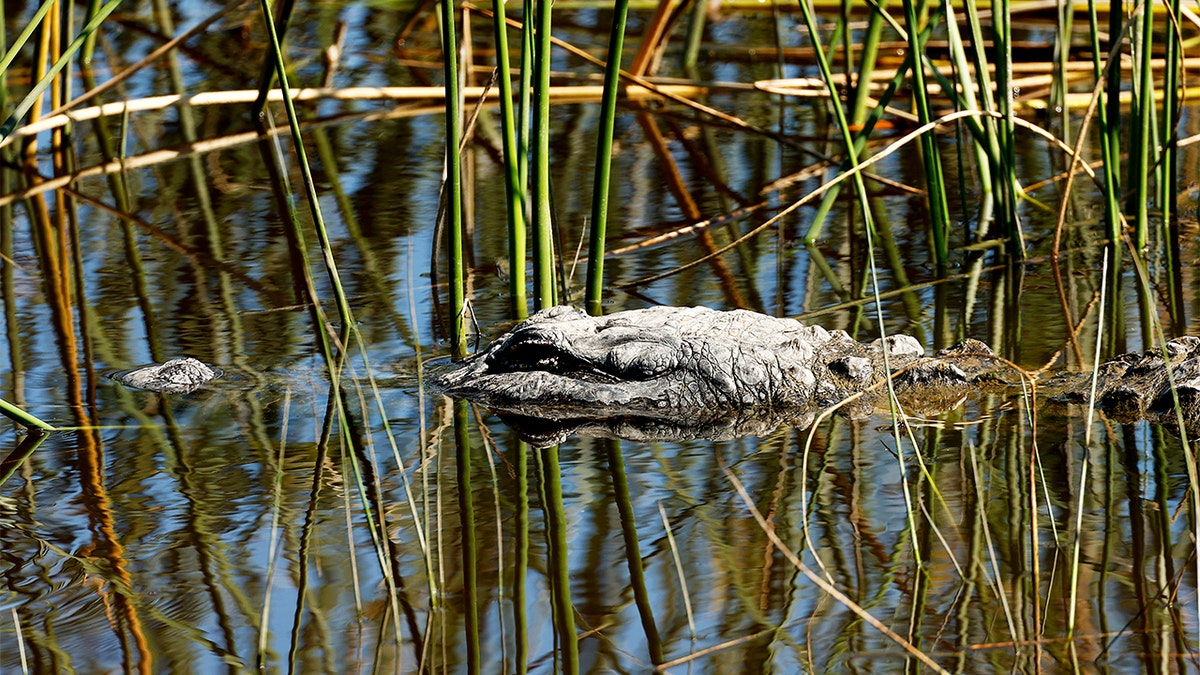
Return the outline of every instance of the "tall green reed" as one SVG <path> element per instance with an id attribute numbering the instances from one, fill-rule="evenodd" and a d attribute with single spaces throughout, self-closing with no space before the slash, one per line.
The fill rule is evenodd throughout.
<path id="1" fill-rule="evenodd" d="M 1135 245 L 1139 251 L 1146 246 L 1149 224 L 1149 183 L 1156 154 L 1154 150 L 1155 136 L 1154 124 L 1156 115 L 1154 96 L 1153 70 L 1151 65 L 1154 28 L 1154 2 L 1143 2 L 1136 17 L 1132 39 L 1134 43 L 1132 66 L 1134 70 L 1134 101 L 1132 113 L 1129 180 L 1135 192 L 1130 204 L 1134 211 Z"/>
<path id="2" fill-rule="evenodd" d="M 534 92 L 532 179 L 531 193 L 534 229 L 534 291 L 535 307 L 539 309 L 556 304 L 558 292 L 554 270 L 554 248 L 550 166 L 550 100 L 549 96 L 551 49 L 551 0 L 535 0 L 536 31 L 535 35 Z M 520 261 L 513 261 L 514 267 Z"/>
<path id="3" fill-rule="evenodd" d="M 1113 243 L 1119 239 L 1121 226 L 1120 185 L 1118 172 L 1119 160 L 1119 138 L 1116 127 L 1119 123 L 1119 117 L 1115 119 L 1110 117 L 1113 111 L 1109 101 L 1115 101 L 1117 97 L 1104 95 L 1107 90 L 1102 89 L 1100 93 L 1103 99 L 1096 109 L 1098 126 L 1105 207 L 1104 217 L 1107 237 Z M 1097 16 L 1096 0 L 1088 0 L 1088 21 L 1090 44 L 1092 55 L 1093 76 L 1097 84 L 1105 80 L 1105 67 L 1100 60 L 1103 56 L 1099 43 L 1100 27 Z M 1108 72 L 1116 72 L 1119 76 L 1119 67 L 1113 68 L 1114 51 L 1108 53 Z M 1111 87 L 1112 79 L 1108 80 Z"/>
<path id="4" fill-rule="evenodd" d="M 928 132 L 921 137 L 921 156 L 925 174 L 925 183 L 934 258 L 939 274 L 945 274 L 948 264 L 949 210 L 936 135 Z M 919 123 L 923 125 L 932 122 L 932 111 L 927 89 L 923 61 L 919 56 L 924 53 L 924 46 L 921 41 L 921 31 L 916 0 L 903 0 L 906 28 L 909 41 L 909 48 L 913 53 L 911 72 L 913 105 L 916 110 Z"/>
<path id="5" fill-rule="evenodd" d="M 461 141 L 463 132 L 461 93 L 459 78 L 454 5 L 452 0 L 443 0 L 438 4 L 444 80 L 446 112 L 445 173 L 443 190 L 445 221 L 449 233 L 451 350 L 455 359 L 467 356 L 465 280 L 463 229 L 463 199 Z"/>
<path id="6" fill-rule="evenodd" d="M 528 312 L 525 269 L 526 245 L 525 182 L 521 173 L 524 164 L 521 160 L 519 138 L 526 135 L 518 125 L 518 117 L 521 109 L 514 97 L 509 51 L 508 32 L 504 0 L 494 0 L 492 5 L 503 141 L 504 168 L 508 230 L 508 245 L 510 265 L 509 280 L 510 308 L 516 319 L 524 318 Z"/>
<path id="7" fill-rule="evenodd" d="M 588 313 L 598 316 L 602 313 L 604 260 L 609 200 L 614 128 L 615 123 L 621 60 L 629 0 L 615 0 L 604 79 L 594 173 L 586 296 Z"/>

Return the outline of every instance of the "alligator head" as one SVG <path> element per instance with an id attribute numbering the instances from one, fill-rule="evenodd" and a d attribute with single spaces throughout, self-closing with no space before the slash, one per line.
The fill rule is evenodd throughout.
<path id="1" fill-rule="evenodd" d="M 741 310 L 721 312 L 699 307 L 657 307 L 594 318 L 572 307 L 556 307 L 539 312 L 437 380 L 436 385 L 451 395 L 467 398 L 499 411 L 552 419 L 610 419 L 628 417 L 701 423 L 727 417 L 730 412 L 815 408 L 830 404 L 879 377 L 873 366 L 882 345 L 861 345 L 843 333 Z M 924 351 L 914 339 L 901 337 L 888 342 L 897 359 L 911 359 Z"/>

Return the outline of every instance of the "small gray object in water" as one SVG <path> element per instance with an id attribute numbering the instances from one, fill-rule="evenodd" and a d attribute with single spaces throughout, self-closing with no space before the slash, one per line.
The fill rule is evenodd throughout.
<path id="1" fill-rule="evenodd" d="M 190 393 L 205 383 L 220 376 L 221 372 L 210 367 L 197 359 L 189 357 L 179 357 L 163 363 L 119 372 L 112 375 L 114 379 L 129 387 L 162 393 Z"/>

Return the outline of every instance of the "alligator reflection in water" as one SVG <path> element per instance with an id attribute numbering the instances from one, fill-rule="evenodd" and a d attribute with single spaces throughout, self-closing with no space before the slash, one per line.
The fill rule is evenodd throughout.
<path id="1" fill-rule="evenodd" d="M 917 339 L 901 335 L 862 344 L 844 333 L 742 310 L 717 311 L 699 307 L 656 307 L 593 317 L 569 306 L 541 310 L 434 382 L 448 395 L 469 399 L 501 413 L 534 444 L 552 444 L 573 433 L 647 440 L 717 439 L 764 434 L 780 424 L 808 427 L 820 411 L 839 404 L 838 413 L 859 418 L 886 404 L 885 374 L 889 374 L 901 405 L 909 412 L 928 414 L 954 409 L 973 389 L 1019 384 L 1022 375 L 975 339 L 927 357 Z M 1167 343 L 1171 369 L 1160 351 L 1124 355 L 1102 364 L 1097 373 L 1096 405 L 1119 422 L 1141 419 L 1172 423 L 1177 399 L 1187 428 L 1200 427 L 1200 338 L 1184 337 Z M 1091 386 L 1090 373 L 1068 373 L 1052 378 L 1038 389 L 1059 402 L 1087 402 Z"/>

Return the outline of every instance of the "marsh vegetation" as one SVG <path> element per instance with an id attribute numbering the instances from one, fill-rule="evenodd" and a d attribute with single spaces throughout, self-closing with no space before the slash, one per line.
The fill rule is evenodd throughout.
<path id="1" fill-rule="evenodd" d="M 569 302 L 597 313 L 661 304 L 750 309 L 843 330 L 860 340 L 907 332 L 934 350 L 973 336 L 1031 373 L 1081 369 L 1125 351 L 1160 349 L 1168 338 L 1200 332 L 1194 91 L 1197 16 L 1179 3 L 743 3 L 534 0 L 519 3 L 97 2 L 4 3 L 0 39 L 0 288 L 5 336 L 0 342 L 0 672 L 713 672 L 1176 672 L 1200 670 L 1199 483 L 1195 439 L 1172 425 L 1114 423 L 1086 405 L 1044 410 L 1033 395 L 985 393 L 936 418 L 831 416 L 751 438 L 638 442 L 579 436 L 534 449 L 493 415 L 427 391 L 429 375 L 540 307 Z M 187 395 L 124 389 L 109 373 L 192 356 L 224 375 Z"/>

